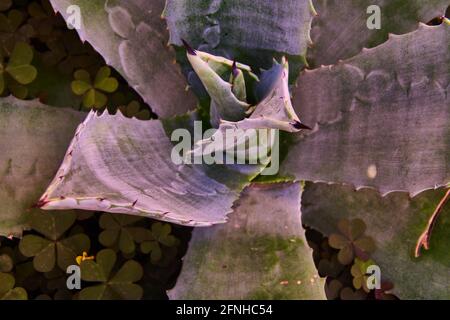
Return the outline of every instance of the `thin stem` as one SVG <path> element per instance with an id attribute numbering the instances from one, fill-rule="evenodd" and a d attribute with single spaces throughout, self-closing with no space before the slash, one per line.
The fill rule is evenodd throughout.
<path id="1" fill-rule="evenodd" d="M 446 203 L 450 198 L 450 189 L 448 189 L 446 193 L 439 203 L 429 220 L 427 226 L 424 231 L 419 238 L 416 245 L 415 252 L 415 257 L 419 257 L 421 255 L 421 251 L 422 247 L 427 250 L 429 249 L 429 245 L 432 232 L 433 229 L 436 223 L 437 219 L 440 214 Z"/>

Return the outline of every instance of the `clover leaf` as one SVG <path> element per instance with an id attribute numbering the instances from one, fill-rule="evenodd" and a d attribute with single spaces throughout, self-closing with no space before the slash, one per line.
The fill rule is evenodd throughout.
<path id="1" fill-rule="evenodd" d="M 27 293 L 24 288 L 18 287 L 14 287 L 15 285 L 15 278 L 11 274 L 0 272 L 0 300 L 27 300 L 28 296 L 27 297 Z"/>
<path id="2" fill-rule="evenodd" d="M 367 268 L 371 265 L 375 265 L 374 261 L 370 259 L 366 261 L 361 260 L 363 259 L 355 258 L 354 264 L 353 265 L 351 269 L 351 273 L 353 277 L 353 281 L 352 282 L 355 289 L 360 289 L 362 288 L 366 293 L 370 292 L 370 290 L 367 286 L 367 281 L 368 277 L 367 272 Z"/>
<path id="3" fill-rule="evenodd" d="M 327 278 L 327 280 L 325 286 L 325 292 L 328 300 L 335 300 L 335 299 L 339 298 L 343 285 L 339 280 L 330 278 Z"/>
<path id="4" fill-rule="evenodd" d="M 140 103 L 134 100 L 127 104 L 129 105 L 119 107 L 119 109 L 122 113 L 125 116 L 130 118 L 134 117 L 141 120 L 148 120 L 151 118 L 151 114 L 149 110 L 147 109 L 141 109 Z"/>
<path id="5" fill-rule="evenodd" d="M 319 275 L 323 277 L 329 276 L 336 277 L 341 273 L 344 268 L 344 266 L 340 263 L 338 258 L 336 254 L 334 254 L 328 259 L 325 258 L 320 260 L 317 267 Z"/>
<path id="6" fill-rule="evenodd" d="M 57 28 L 65 25 L 63 21 L 59 19 L 55 19 L 54 15 L 54 11 L 49 1 L 40 0 L 42 1 L 34 1 L 29 4 L 27 8 L 27 11 L 30 17 L 27 22 L 33 27 L 36 32 L 36 36 L 39 40 L 48 45 L 51 42 L 55 42 L 56 40 L 60 40 L 60 37 L 63 33 L 62 28 Z"/>
<path id="7" fill-rule="evenodd" d="M 34 30 L 32 26 L 28 24 L 23 24 L 24 20 L 26 22 L 24 14 L 20 11 L 15 9 L 10 11 L 6 14 L 7 13 L 0 13 L 0 35 L 1 51 L 5 54 L 10 54 L 13 50 L 16 43 L 21 42 L 29 42 L 29 40 L 34 34 Z"/>
<path id="8" fill-rule="evenodd" d="M 7 253 L 4 253 L 0 254 L 0 272 L 9 272 L 13 269 L 14 265 L 14 262 L 10 255 L 6 254 Z"/>
<path id="9" fill-rule="evenodd" d="M 32 212 L 30 215 L 30 224 L 33 229 L 45 237 L 31 234 L 24 236 L 19 243 L 20 252 L 27 257 L 33 257 L 33 265 L 36 270 L 40 272 L 47 272 L 52 271 L 56 264 L 64 271 L 69 265 L 74 264 L 76 257 L 84 251 L 88 251 L 90 246 L 90 239 L 84 234 L 77 234 L 66 237 L 64 237 L 65 232 L 72 226 L 75 221 L 76 217 L 75 213 L 71 212 L 48 213 Z"/>
<path id="10" fill-rule="evenodd" d="M 338 222 L 338 228 L 341 234 L 330 234 L 329 241 L 330 246 L 336 249 L 339 249 L 338 258 L 339 262 L 345 265 L 351 264 L 356 254 L 356 256 L 367 260 L 369 254 L 375 250 L 375 244 L 372 238 L 364 235 L 366 228 L 365 222 L 360 219 L 354 219 L 350 221 L 346 219 L 344 219 Z"/>
<path id="11" fill-rule="evenodd" d="M 158 262 L 162 257 L 162 250 L 161 245 L 168 247 L 172 247 L 177 246 L 179 242 L 177 238 L 171 234 L 171 224 L 157 222 L 152 224 L 151 230 L 152 231 L 148 233 L 148 237 L 142 242 L 140 247 L 142 252 L 146 254 L 150 253 L 152 263 Z"/>
<path id="12" fill-rule="evenodd" d="M 23 42 L 20 42 L 15 45 L 7 63 L 5 58 L 0 53 L 0 94 L 4 93 L 6 88 L 17 97 L 24 99 L 28 93 L 28 89 L 23 86 L 34 81 L 37 75 L 37 71 L 35 67 L 30 64 L 33 59 L 33 49 L 27 44 Z"/>
<path id="13" fill-rule="evenodd" d="M 107 96 L 103 93 L 111 93 L 117 90 L 118 86 L 118 81 L 114 77 L 110 77 L 111 73 L 111 69 L 105 65 L 98 71 L 93 83 L 92 83 L 90 75 L 86 70 L 81 69 L 76 71 L 74 75 L 75 80 L 71 83 L 72 91 L 77 95 L 83 96 L 83 106 L 86 108 L 101 108 L 105 106 L 108 100 Z"/>
<path id="14" fill-rule="evenodd" d="M 89 260 L 82 261 L 80 266 L 81 270 L 81 279 L 88 282 L 99 282 L 100 284 L 85 288 L 79 293 L 79 300 L 108 300 L 117 299 L 136 300 L 141 299 L 143 293 L 143 289 L 135 283 L 141 279 L 143 275 L 143 270 L 140 264 L 133 260 L 126 261 L 114 275 L 111 275 L 117 259 L 116 253 L 110 249 L 103 249 L 96 255 L 96 261 Z"/>
<path id="15" fill-rule="evenodd" d="M 103 214 L 100 218 L 99 223 L 101 228 L 105 230 L 99 234 L 99 242 L 104 246 L 110 248 L 117 248 L 122 252 L 129 255 L 135 251 L 135 242 L 141 242 L 148 236 L 144 235 L 148 232 L 145 228 L 132 226 L 137 222 L 143 219 L 142 217 L 114 214 Z"/>

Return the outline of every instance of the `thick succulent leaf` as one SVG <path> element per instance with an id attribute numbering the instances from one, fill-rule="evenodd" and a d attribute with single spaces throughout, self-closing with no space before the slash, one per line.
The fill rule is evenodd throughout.
<path id="1" fill-rule="evenodd" d="M 221 118 L 230 121 L 238 121 L 243 119 L 246 115 L 246 111 L 249 106 L 245 101 L 242 101 L 237 98 L 232 90 L 233 86 L 228 82 L 222 79 L 210 65 L 205 61 L 202 58 L 196 51 L 190 52 L 188 49 L 187 53 L 187 57 L 191 65 L 203 84 L 206 90 L 210 96 L 214 107 Z"/>
<path id="2" fill-rule="evenodd" d="M 281 71 L 274 71 L 271 77 L 273 81 L 266 81 L 272 83 L 266 87 L 262 96 L 263 100 L 255 107 L 255 110 L 250 117 L 239 122 L 235 123 L 225 122 L 229 124 L 241 129 L 268 128 L 281 130 L 289 132 L 298 132 L 302 127 L 299 119 L 292 105 L 289 89 L 289 65 L 286 59 L 283 57 L 281 64 L 274 63 L 273 69 Z M 263 85 L 267 84 L 263 81 Z"/>
<path id="3" fill-rule="evenodd" d="M 92 112 L 84 123 L 80 125 L 63 162 L 55 178 L 41 199 L 42 209 L 53 209 L 76 208 L 139 215 L 184 225 L 205 226 L 226 221 L 226 215 L 231 209 L 232 204 L 244 186 L 263 169 L 265 165 L 218 165 L 214 166 L 198 165 L 176 165 L 171 157 L 174 146 L 165 130 L 161 121 L 143 121 L 125 118 L 120 112 L 116 115 L 109 115 L 106 111 L 101 117 Z M 177 120 L 164 122 L 165 127 L 178 127 Z"/>
<path id="4" fill-rule="evenodd" d="M 27 227 L 26 218 L 31 207 L 36 204 L 40 196 L 55 174 L 78 124 L 83 120 L 85 114 L 66 109 L 54 109 L 43 105 L 36 101 L 21 101 L 10 97 L 0 99 L 0 201 L 2 208 L 0 215 L 0 235 L 8 236 L 9 235 L 20 236 L 23 229 Z"/>
<path id="5" fill-rule="evenodd" d="M 262 79 L 261 84 L 262 89 L 257 91 L 262 100 L 255 108 L 250 117 L 236 122 L 222 120 L 218 130 L 211 136 L 197 142 L 195 148 L 188 154 L 188 158 L 192 155 L 196 158 L 202 157 L 206 154 L 210 155 L 222 152 L 236 154 L 235 149 L 245 150 L 246 152 L 242 160 L 247 160 L 251 163 L 260 163 L 270 161 L 270 157 L 269 152 L 278 152 L 275 137 L 279 134 L 275 129 L 290 132 L 297 132 L 304 128 L 292 106 L 288 83 L 289 67 L 288 62 L 283 58 L 281 64 L 276 63 L 268 72 L 268 76 Z M 234 133 L 236 139 L 230 139 L 228 132 Z M 253 145 L 252 140 L 259 141 Z"/>
<path id="6" fill-rule="evenodd" d="M 257 185 L 253 184 L 243 192 L 227 224 L 194 230 L 188 251 L 183 260 L 183 268 L 175 286 L 168 294 L 171 299 L 324 299 L 324 282 L 318 277 L 312 258 L 312 251 L 307 245 L 302 226 L 300 211 L 300 198 L 301 190 L 299 184 L 279 184 Z"/>
<path id="7" fill-rule="evenodd" d="M 355 1 L 323 0 L 314 0 L 314 5 L 319 15 L 313 20 L 311 35 L 313 45 L 308 55 L 313 64 L 318 66 L 337 63 L 341 59 L 347 59 L 358 54 L 362 48 L 372 48 L 386 41 L 389 33 L 402 34 L 415 30 L 420 22 L 426 23 L 436 17 L 444 15 L 446 9 L 449 4 L 449 0 L 359 0 Z M 366 13 L 371 5 L 377 5 L 380 9 L 380 29 L 369 29 L 366 22 L 373 13 Z"/>
<path id="8" fill-rule="evenodd" d="M 314 9 L 310 0 L 292 0 L 284 1 L 248 0 L 244 1 L 230 0 L 225 1 L 221 0 L 204 1 L 188 0 L 168 0 L 164 13 L 170 32 L 170 43 L 181 46 L 183 39 L 193 44 L 195 48 L 205 44 L 208 49 L 230 49 L 234 51 L 244 51 L 247 56 L 256 56 L 259 51 L 265 50 L 270 61 L 274 52 L 305 56 L 307 47 L 310 42 L 309 34 L 311 22 L 314 15 Z"/>
<path id="9" fill-rule="evenodd" d="M 185 91 L 186 81 L 174 62 L 175 53 L 166 46 L 168 36 L 165 23 L 160 19 L 164 6 L 164 0 L 122 0 L 118 1 L 100 0 L 95 1 L 87 0 L 51 0 L 53 7 L 63 15 L 66 19 L 71 15 L 67 13 L 67 8 L 72 5 L 77 5 L 81 8 L 82 20 L 82 28 L 78 31 L 82 39 L 89 41 L 98 52 L 102 54 L 108 64 L 116 68 L 152 108 L 155 113 L 162 117 L 167 117 L 177 114 L 182 114 L 196 107 L 196 101 L 194 95 L 189 91 Z"/>
<path id="10" fill-rule="evenodd" d="M 287 158 L 281 166 L 281 173 L 294 175 L 298 179 L 317 181 L 351 183 L 357 187 L 368 186 L 376 188 L 383 193 L 394 191 L 407 191 L 414 195 L 426 189 L 442 186 L 450 181 L 450 139 L 450 104 L 447 92 L 449 84 L 450 56 L 450 26 L 443 24 L 435 27 L 423 25 L 415 32 L 401 36 L 396 36 L 381 46 L 366 51 L 354 58 L 334 66 L 306 72 L 300 77 L 294 103 L 302 120 L 309 125 L 319 124 L 311 134 L 303 138 L 299 138 L 294 146 L 290 148 Z"/>
<path id="11" fill-rule="evenodd" d="M 443 194 L 443 190 L 429 190 L 411 199 L 406 193 L 395 192 L 383 197 L 375 190 L 365 189 L 357 191 L 348 186 L 317 184 L 308 184 L 302 196 L 302 203 L 303 223 L 327 235 L 338 232 L 338 224 L 341 219 L 362 219 L 367 227 L 365 234 L 373 238 L 376 244 L 376 250 L 372 253 L 371 257 L 380 268 L 382 279 L 393 283 L 393 293 L 401 299 L 450 299 L 450 258 L 448 248 L 448 244 L 450 240 L 450 208 L 446 207 L 440 216 L 433 230 L 431 238 L 430 249 L 422 252 L 422 257 L 414 258 L 415 245 Z"/>

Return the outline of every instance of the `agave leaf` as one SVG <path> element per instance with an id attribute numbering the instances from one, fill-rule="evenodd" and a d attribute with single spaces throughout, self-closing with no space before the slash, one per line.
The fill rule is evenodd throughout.
<path id="1" fill-rule="evenodd" d="M 290 132 L 297 132 L 306 127 L 301 123 L 292 106 L 291 101 L 288 83 L 289 67 L 287 60 L 283 58 L 281 64 L 276 63 L 267 73 L 260 83 L 260 88 L 257 92 L 263 100 L 255 107 L 250 117 L 236 122 L 222 120 L 217 131 L 208 138 L 198 141 L 192 151 L 188 154 L 188 158 L 194 155 L 194 159 L 215 153 L 222 152 L 235 154 L 235 148 L 247 151 L 242 158 L 247 160 L 251 163 L 269 161 L 269 154 L 262 154 L 261 150 L 278 152 L 274 149 L 276 140 L 272 140 L 279 134 L 274 129 Z M 230 139 L 228 134 L 231 130 L 235 135 L 237 139 Z M 253 140 L 258 142 L 254 147 L 246 145 Z M 270 129 L 266 131 L 259 131 L 256 129 Z M 238 153 L 238 157 L 242 156 Z"/>
<path id="2" fill-rule="evenodd" d="M 21 101 L 11 97 L 0 99 L 0 151 L 0 201 L 2 205 L 0 224 L 0 235 L 9 236 L 9 235 L 20 236 L 23 229 L 28 227 L 26 221 L 31 207 L 38 201 L 39 197 L 51 181 L 58 168 L 78 124 L 82 121 L 84 114 L 67 109 L 51 108 L 43 105 L 36 101 Z"/>
<path id="3" fill-rule="evenodd" d="M 183 0 L 179 1 L 173 0 L 168 0 L 164 12 L 170 32 L 170 43 L 181 46 L 183 38 L 197 48 L 201 45 L 205 45 L 210 49 L 230 49 L 236 52 L 243 51 L 248 57 L 259 58 L 261 51 L 266 52 L 261 55 L 270 62 L 274 52 L 300 56 L 305 56 L 307 47 L 310 42 L 309 34 L 311 22 L 315 12 L 310 0 L 268 1 L 263 0 L 251 1 L 224 0 L 209 1 Z"/>
<path id="4" fill-rule="evenodd" d="M 395 37 L 379 47 L 365 51 L 356 57 L 332 67 L 327 67 L 304 73 L 299 80 L 294 102 L 302 119 L 309 124 L 320 123 L 314 132 L 304 138 L 299 138 L 288 154 L 280 169 L 283 174 L 294 174 L 297 179 L 303 180 L 351 183 L 357 187 L 368 186 L 376 188 L 384 194 L 393 191 L 407 191 L 414 195 L 423 190 L 445 185 L 450 181 L 449 155 L 450 150 L 449 139 L 450 104 L 447 93 L 450 64 L 450 26 L 444 24 L 434 27 L 423 25 L 415 32 Z"/>
<path id="5" fill-rule="evenodd" d="M 179 127 L 177 120 L 168 120 L 163 124 L 160 120 L 144 121 L 126 118 L 119 113 L 113 116 L 105 112 L 101 117 L 91 112 L 85 122 L 80 125 L 58 173 L 40 201 L 43 209 L 53 209 L 76 208 L 130 214 L 144 216 L 185 225 L 205 226 L 226 221 L 226 214 L 231 210 L 231 206 L 244 186 L 263 169 L 265 165 L 219 165 L 215 166 L 197 165 L 178 165 L 171 156 L 174 151 L 170 138 L 164 127 Z"/>
<path id="6" fill-rule="evenodd" d="M 308 53 L 314 65 L 318 66 L 337 63 L 341 59 L 347 59 L 358 54 L 362 48 L 372 48 L 386 41 L 389 33 L 404 34 L 415 30 L 419 22 L 426 23 L 436 17 L 443 16 L 449 4 L 448 0 L 431 0 L 427 1 L 417 0 L 374 0 L 342 1 L 315 0 L 314 4 L 318 15 L 313 21 L 311 32 L 311 37 L 314 44 Z M 372 14 L 367 12 L 368 8 L 373 5 L 377 5 L 380 9 L 380 29 L 369 29 L 366 22 Z"/>
<path id="7" fill-rule="evenodd" d="M 269 70 L 270 80 L 268 85 L 265 80 L 260 83 L 264 90 L 256 90 L 259 92 L 264 91 L 262 95 L 263 99 L 256 107 L 250 117 L 236 123 L 232 123 L 224 121 L 225 124 L 234 126 L 239 129 L 255 129 L 265 128 L 276 129 L 291 132 L 299 132 L 303 127 L 292 105 L 289 89 L 289 64 L 284 57 L 280 64 L 275 63 L 273 67 L 276 71 Z"/>
<path id="8" fill-rule="evenodd" d="M 318 277 L 312 258 L 312 251 L 307 245 L 300 216 L 300 196 L 301 192 L 299 184 L 282 184 L 254 185 L 245 190 L 227 224 L 194 230 L 188 251 L 183 260 L 183 267 L 175 287 L 167 293 L 171 299 L 324 299 L 324 281 Z"/>
<path id="9" fill-rule="evenodd" d="M 168 38 L 166 27 L 160 17 L 164 7 L 164 0 L 128 0 L 112 1 L 102 0 L 98 1 L 84 0 L 51 0 L 53 7 L 63 15 L 66 19 L 70 16 L 67 12 L 67 8 L 72 5 L 80 6 L 83 21 L 81 29 L 77 30 L 81 38 L 90 42 L 96 50 L 102 54 L 108 64 L 117 69 L 136 90 L 158 115 L 162 117 L 167 117 L 177 114 L 182 114 L 197 107 L 194 95 L 189 91 L 185 91 L 186 81 L 174 63 L 175 55 L 166 45 Z"/>
<path id="10" fill-rule="evenodd" d="M 396 192 L 383 197 L 374 190 L 367 189 L 356 191 L 348 186 L 317 184 L 308 183 L 302 196 L 302 213 L 303 223 L 327 235 L 339 232 L 338 225 L 342 219 L 362 219 L 367 227 L 365 234 L 373 238 L 376 244 L 376 249 L 370 256 L 380 268 L 382 281 L 386 280 L 394 284 L 392 292 L 401 299 L 450 299 L 450 260 L 448 251 L 450 220 L 450 208 L 448 207 L 443 211 L 434 227 L 429 250 L 423 252 L 421 258 L 414 258 L 414 251 L 416 242 L 444 192 L 444 190 L 429 190 L 411 199 L 406 193 Z"/>
<path id="11" fill-rule="evenodd" d="M 244 100 L 240 100 L 237 98 L 232 90 L 233 86 L 228 82 L 222 79 L 216 72 L 207 62 L 203 60 L 201 56 L 195 51 L 187 50 L 187 57 L 191 65 L 205 87 L 206 90 L 210 96 L 213 103 L 212 105 L 215 109 L 221 119 L 232 121 L 237 121 L 241 120 L 245 117 L 247 109 L 250 105 Z"/>

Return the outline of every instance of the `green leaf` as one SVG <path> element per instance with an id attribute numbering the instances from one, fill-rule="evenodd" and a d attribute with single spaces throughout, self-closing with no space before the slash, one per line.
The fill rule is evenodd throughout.
<path id="1" fill-rule="evenodd" d="M 356 188 L 373 187 L 385 194 L 396 190 L 409 192 L 414 195 L 424 190 L 445 185 L 450 181 L 450 173 L 448 163 L 450 152 L 448 124 L 450 120 L 448 96 L 446 92 L 448 73 L 441 71 L 450 69 L 450 33 L 448 24 L 433 27 L 422 25 L 415 32 L 400 36 L 394 36 L 381 46 L 365 51 L 356 57 L 332 67 L 326 67 L 306 72 L 298 79 L 298 86 L 294 92 L 294 103 L 302 120 L 310 126 L 319 125 L 306 137 L 298 137 L 280 168 L 280 174 L 294 175 L 296 179 L 302 180 L 336 182 L 353 184 Z"/>
<path id="2" fill-rule="evenodd" d="M 126 254 L 130 254 L 134 252 L 135 250 L 135 245 L 134 240 L 130 233 L 125 229 L 120 233 L 119 242 L 119 247 L 122 252 Z"/>
<path id="3" fill-rule="evenodd" d="M 53 212 L 31 212 L 29 222 L 31 227 L 36 231 L 44 235 L 47 239 L 34 235 L 25 235 L 19 244 L 19 248 L 22 254 L 27 257 L 34 257 L 33 264 L 36 270 L 40 272 L 48 272 L 54 269 L 55 263 L 63 270 L 66 270 L 67 266 L 74 264 L 77 256 L 82 254 L 82 252 L 89 250 L 90 244 L 89 238 L 83 234 L 77 234 L 66 238 L 60 239 L 64 233 L 72 226 L 77 216 L 72 212 L 59 212 L 56 214 Z"/>
<path id="4" fill-rule="evenodd" d="M 0 151 L 0 201 L 2 205 L 0 216 L 0 234 L 7 236 L 11 235 L 20 236 L 23 228 L 27 226 L 28 210 L 38 201 L 40 196 L 50 182 L 62 160 L 65 152 L 75 131 L 76 127 L 83 118 L 84 114 L 71 110 L 56 108 L 54 109 L 43 105 L 36 101 L 21 101 L 10 97 L 0 99 Z"/>
<path id="5" fill-rule="evenodd" d="M 35 79 L 37 75 L 37 71 L 35 67 L 30 65 L 33 58 L 33 51 L 31 47 L 27 44 L 22 42 L 18 42 L 15 46 L 10 58 L 8 65 L 5 69 L 15 80 L 21 84 L 29 84 Z"/>
<path id="6" fill-rule="evenodd" d="M 340 60 L 347 59 L 360 53 L 361 49 L 374 47 L 386 41 L 389 33 L 398 34 L 404 34 L 415 30 L 419 22 L 426 23 L 436 17 L 443 16 L 449 4 L 448 0 L 432 0 L 428 1 L 414 0 L 380 0 L 338 1 L 315 0 L 314 4 L 318 15 L 313 21 L 311 36 L 314 44 L 308 53 L 315 66 L 334 64 Z M 369 29 L 366 22 L 374 14 L 366 12 L 368 8 L 374 4 L 380 8 L 381 29 Z"/>
<path id="7" fill-rule="evenodd" d="M 111 93 L 117 90 L 118 86 L 118 81 L 114 78 L 108 78 L 100 81 L 96 82 L 95 87 L 105 92 Z"/>
<path id="8" fill-rule="evenodd" d="M 36 255 L 40 252 L 46 249 L 52 242 L 39 236 L 33 235 L 27 235 L 22 238 L 22 239 L 19 245 L 20 250 L 23 255 L 27 257 L 31 257 Z"/>
<path id="9" fill-rule="evenodd" d="M 144 241 L 141 245 L 141 251 L 145 254 L 149 254 L 150 252 L 151 262 L 154 264 L 161 260 L 162 256 L 162 252 L 161 247 L 157 241 Z"/>
<path id="10" fill-rule="evenodd" d="M 299 184 L 281 184 L 259 185 L 254 184 L 242 194 L 228 223 L 207 228 L 198 228 L 194 229 L 188 251 L 183 260 L 183 267 L 175 287 L 167 293 L 171 299 L 317 299 L 324 299 L 324 281 L 318 277 L 312 258 L 312 251 L 307 245 L 302 224 L 299 207 L 301 190 Z"/>
<path id="11" fill-rule="evenodd" d="M 140 227 L 135 227 L 129 226 L 143 219 L 140 217 L 114 214 L 103 214 L 100 219 L 99 222 L 101 228 L 105 229 L 99 236 L 99 240 L 101 244 L 107 247 L 118 247 L 124 254 L 132 254 L 135 250 L 135 241 L 137 242 L 143 237 L 141 236 L 149 231 Z"/>
<path id="12" fill-rule="evenodd" d="M 33 50 L 31 46 L 26 43 L 20 42 L 16 44 L 14 49 L 11 55 L 8 66 L 12 67 L 16 67 L 30 64 L 33 58 Z"/>
<path id="13" fill-rule="evenodd" d="M 82 261 L 81 266 L 81 276 L 84 281 L 99 282 L 105 282 L 109 279 L 111 271 L 115 264 L 117 259 L 116 255 L 114 251 L 110 249 L 104 249 L 99 252 L 96 257 L 96 261 L 88 260 Z"/>
<path id="14" fill-rule="evenodd" d="M 27 300 L 27 292 L 22 288 L 18 287 L 14 288 L 15 282 L 15 277 L 7 273 L 1 273 L 0 271 L 0 300 Z"/>
<path id="15" fill-rule="evenodd" d="M 85 82 L 90 84 L 91 82 L 91 80 L 89 72 L 85 70 L 81 69 L 79 70 L 77 70 L 74 74 L 74 78 L 77 80 Z"/>
<path id="16" fill-rule="evenodd" d="M 67 108 L 72 108 L 79 111 L 81 105 L 82 97 L 75 94 L 72 90 L 72 84 L 73 78 L 71 74 L 62 73 L 59 69 L 57 65 L 53 66 L 49 66 L 40 61 L 43 59 L 36 59 L 32 62 L 38 72 L 36 79 L 26 87 L 28 88 L 30 97 L 39 97 L 39 100 L 43 103 L 52 106 Z"/>
<path id="17" fill-rule="evenodd" d="M 0 272 L 10 272 L 14 267 L 14 262 L 11 257 L 7 254 L 0 254 Z"/>
<path id="18" fill-rule="evenodd" d="M 10 84 L 9 82 L 8 84 L 8 88 L 12 95 L 17 98 L 23 100 L 24 100 L 27 98 L 28 94 L 28 88 L 16 82 L 12 79 Z"/>
<path id="19" fill-rule="evenodd" d="M 115 78 L 111 77 L 110 78 L 111 71 L 109 67 L 105 66 L 98 71 L 94 83 L 94 87 L 101 90 L 105 92 L 111 93 L 117 90 L 118 86 L 118 82 Z"/>
<path id="20" fill-rule="evenodd" d="M 167 47 L 168 33 L 165 26 L 160 17 L 164 7 L 165 0 L 139 1 L 140 2 L 125 0 L 114 1 L 68 0 L 51 0 L 54 9 L 58 11 L 67 19 L 69 15 L 66 9 L 71 5 L 76 5 L 80 7 L 83 20 L 82 28 L 78 32 L 83 40 L 88 40 L 99 53 L 105 58 L 106 62 L 120 72 L 131 86 L 139 93 L 147 104 L 161 117 L 168 117 L 183 113 L 196 107 L 196 100 L 191 91 L 186 91 L 186 82 L 177 65 L 173 63 L 175 56 L 174 51 Z M 114 87 L 112 82 L 107 87 Z"/>
<path id="21" fill-rule="evenodd" d="M 116 274 L 111 277 L 110 274 L 116 262 L 116 254 L 110 249 L 104 249 L 97 254 L 96 261 L 86 260 L 81 263 L 81 271 L 82 279 L 86 281 L 98 282 L 102 282 L 102 284 L 85 288 L 80 293 L 80 300 L 103 300 L 122 299 L 137 300 L 141 298 L 143 294 L 143 290 L 140 286 L 133 283 L 139 281 L 143 275 L 143 270 L 140 264 L 133 260 L 126 261 Z"/>
<path id="22" fill-rule="evenodd" d="M 76 80 L 71 83 L 71 85 L 72 91 L 77 95 L 84 95 L 90 88 L 91 90 L 91 85 L 81 80 Z"/>
<path id="23" fill-rule="evenodd" d="M 433 231 L 429 250 L 423 252 L 422 256 L 418 258 L 414 257 L 415 246 L 417 241 L 445 190 L 427 191 L 411 199 L 406 193 L 395 192 L 383 197 L 377 192 L 369 189 L 356 191 L 348 186 L 317 184 L 308 183 L 302 197 L 303 223 L 327 235 L 338 232 L 339 221 L 343 219 L 360 219 L 364 221 L 367 228 L 365 234 L 371 237 L 376 242 L 376 248 L 370 257 L 380 268 L 382 281 L 390 281 L 394 286 L 392 293 L 401 299 L 450 299 L 450 280 L 448 276 L 450 268 L 450 261 L 448 253 L 450 218 L 450 208 L 446 207 L 437 221 Z"/>
<path id="24" fill-rule="evenodd" d="M 108 229 L 110 230 L 104 230 L 100 233 L 99 237 L 99 241 L 103 246 L 108 247 L 113 247 L 116 243 L 118 240 L 120 232 L 119 234 L 118 230 L 114 230 Z"/>
<path id="25" fill-rule="evenodd" d="M 33 259 L 33 265 L 37 272 L 48 272 L 52 270 L 55 266 L 56 262 L 56 254 L 55 249 L 56 251 L 55 243 L 49 243 L 49 244 L 36 254 Z"/>
<path id="26" fill-rule="evenodd" d="M 131 260 L 128 260 L 109 282 L 111 284 L 116 284 L 136 282 L 140 280 L 142 278 L 143 274 L 143 269 L 141 265 L 135 261 Z"/>
<path id="27" fill-rule="evenodd" d="M 173 147 L 168 134 L 165 130 L 161 121 L 142 121 L 126 118 L 119 113 L 111 116 L 106 112 L 99 116 L 92 112 L 81 126 L 55 179 L 42 198 L 43 209 L 58 209 L 69 208 L 92 209 L 115 213 L 122 213 L 150 217 L 160 220 L 186 225 L 205 226 L 225 222 L 226 216 L 242 188 L 263 169 L 265 165 L 176 165 L 172 160 L 171 155 Z M 181 123 L 176 120 L 163 122 L 168 129 L 171 125 L 179 128 Z"/>
<path id="28" fill-rule="evenodd" d="M 106 293 L 107 285 L 103 284 L 104 285 L 99 285 L 85 288 L 80 292 L 79 296 L 80 300 L 100 300 L 103 298 L 109 299 L 113 299 L 116 297 L 111 297 L 106 296 L 107 292 Z"/>
<path id="29" fill-rule="evenodd" d="M 63 239 L 56 244 L 57 260 L 57 264 L 62 270 L 66 270 L 69 265 L 75 265 L 76 257 L 89 250 L 90 246 L 90 240 L 88 236 L 84 234 L 77 234 L 70 237 Z"/>
<path id="30" fill-rule="evenodd" d="M 87 108 L 101 108 L 105 106 L 107 102 L 107 98 L 104 94 L 97 90 L 93 88 L 90 88 L 85 94 L 83 100 L 83 106 Z"/>
<path id="31" fill-rule="evenodd" d="M 76 215 L 73 211 L 59 212 L 53 212 L 49 213 L 47 212 L 39 211 L 30 213 L 29 223 L 32 228 L 36 231 L 47 237 L 49 240 L 55 241 L 59 239 L 74 223 L 76 219 Z"/>

